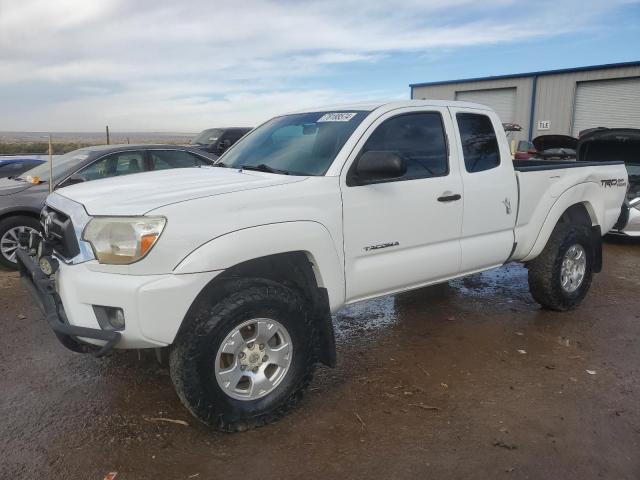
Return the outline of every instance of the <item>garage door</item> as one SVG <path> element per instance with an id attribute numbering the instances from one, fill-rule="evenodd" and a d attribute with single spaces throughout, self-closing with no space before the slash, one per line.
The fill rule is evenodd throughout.
<path id="1" fill-rule="evenodd" d="M 502 122 L 517 122 L 515 115 L 516 93 L 516 88 L 502 88 L 498 89 L 459 91 L 456 92 L 456 100 L 478 103 L 492 107 L 496 112 Z"/>
<path id="2" fill-rule="evenodd" d="M 613 128 L 621 127 L 626 128 L 640 128 L 640 78 L 629 78 L 612 80 L 581 82 L 577 83 L 574 112 L 573 135 L 577 135 L 582 130 L 599 126 Z"/>

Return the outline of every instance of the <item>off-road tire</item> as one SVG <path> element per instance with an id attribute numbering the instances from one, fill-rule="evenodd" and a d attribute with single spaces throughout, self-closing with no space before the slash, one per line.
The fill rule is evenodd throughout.
<path id="1" fill-rule="evenodd" d="M 564 224 L 560 223 L 555 228 L 545 247 L 538 257 L 527 263 L 529 288 L 534 300 L 545 308 L 557 311 L 564 311 L 576 308 L 586 296 L 592 282 L 594 259 L 594 249 L 589 230 L 586 226 Z M 562 262 L 565 254 L 573 244 L 580 244 L 586 252 L 586 267 L 583 280 L 579 287 L 573 292 L 569 293 L 561 287 L 561 273 Z"/>
<path id="2" fill-rule="evenodd" d="M 195 417 L 206 425 L 225 432 L 237 432 L 259 427 L 278 420 L 299 402 L 305 389 L 312 379 L 314 368 L 314 346 L 317 339 L 317 332 L 310 310 L 302 297 L 295 291 L 278 283 L 264 279 L 242 279 L 225 282 L 224 289 L 228 293 L 218 300 L 198 302 L 185 319 L 185 324 L 170 352 L 169 361 L 170 374 L 177 393 L 182 402 Z M 275 390 L 263 397 L 255 400 L 240 400 L 232 398 L 222 391 L 215 378 L 214 367 L 217 352 L 221 343 L 234 327 L 251 318 L 274 318 L 288 330 L 293 347 L 292 362 L 285 376 Z"/>
<path id="3" fill-rule="evenodd" d="M 0 221 L 0 240 L 7 231 L 19 226 L 25 226 L 39 231 L 41 230 L 41 226 L 38 220 L 32 217 L 21 215 L 6 218 Z M 8 269 L 17 270 L 18 267 L 16 263 L 11 262 L 0 253 L 0 265 Z"/>

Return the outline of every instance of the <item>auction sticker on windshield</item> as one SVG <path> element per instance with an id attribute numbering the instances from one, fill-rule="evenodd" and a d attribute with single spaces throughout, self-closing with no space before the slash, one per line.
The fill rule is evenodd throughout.
<path id="1" fill-rule="evenodd" d="M 322 122 L 347 122 L 351 120 L 357 113 L 349 112 L 350 113 L 344 112 L 334 112 L 325 114 L 317 120 L 317 123 Z"/>

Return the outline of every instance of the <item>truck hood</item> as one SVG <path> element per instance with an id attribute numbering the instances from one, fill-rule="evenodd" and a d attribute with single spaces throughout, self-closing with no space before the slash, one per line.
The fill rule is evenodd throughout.
<path id="1" fill-rule="evenodd" d="M 247 190 L 264 188 L 302 181 L 308 177 L 280 175 L 251 171 L 240 171 L 236 169 L 217 167 L 204 167 L 167 170 L 143 173 L 87 182 L 60 189 L 56 193 L 83 205 L 89 215 L 112 215 L 117 216 L 142 215 L 160 207 L 189 200 Z"/>
<path id="2" fill-rule="evenodd" d="M 577 161 L 601 162 L 612 161 L 623 161 L 627 164 L 640 164 L 640 129 L 617 129 L 600 128 L 592 130 L 585 134 L 579 139 L 577 147 Z"/>
<path id="3" fill-rule="evenodd" d="M 565 135 L 542 135 L 533 139 L 532 141 L 537 151 L 543 151 L 553 149 L 569 149 L 576 150 L 577 139 L 573 137 Z"/>
<path id="4" fill-rule="evenodd" d="M 599 128 L 588 131 L 578 140 L 577 155 L 577 160 L 594 162 L 623 161 L 627 167 L 629 186 L 626 199 L 630 200 L 640 197 L 640 129 L 617 129 Z"/>
<path id="5" fill-rule="evenodd" d="M 27 182 L 14 180 L 6 178 L 0 178 L 0 196 L 15 194 L 27 189 L 33 185 Z"/>

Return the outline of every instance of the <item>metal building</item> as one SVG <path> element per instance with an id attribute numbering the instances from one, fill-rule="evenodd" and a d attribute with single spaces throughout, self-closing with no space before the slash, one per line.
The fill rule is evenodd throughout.
<path id="1" fill-rule="evenodd" d="M 487 77 L 411 84 L 411 98 L 422 99 L 464 100 L 488 105 L 494 108 L 503 122 L 517 123 L 523 127 L 523 131 L 515 135 L 516 139 L 530 139 L 542 134 L 559 134 L 576 136 L 584 129 L 601 126 L 612 127 L 640 128 L 640 62 L 631 62 Z"/>

